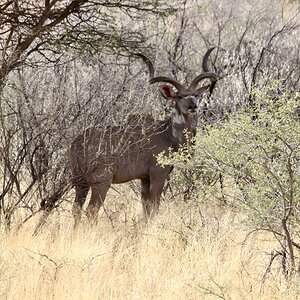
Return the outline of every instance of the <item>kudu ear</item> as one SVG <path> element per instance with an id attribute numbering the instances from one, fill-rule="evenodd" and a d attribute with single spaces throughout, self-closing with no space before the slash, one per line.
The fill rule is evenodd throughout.
<path id="1" fill-rule="evenodd" d="M 210 83 L 209 85 L 207 85 L 203 86 L 198 89 L 197 90 L 198 94 L 200 95 L 207 91 L 207 89 L 208 91 L 211 85 Z"/>
<path id="2" fill-rule="evenodd" d="M 172 87 L 166 84 L 159 86 L 159 90 L 163 97 L 168 100 L 175 100 L 176 98 L 176 94 L 172 88 Z"/>

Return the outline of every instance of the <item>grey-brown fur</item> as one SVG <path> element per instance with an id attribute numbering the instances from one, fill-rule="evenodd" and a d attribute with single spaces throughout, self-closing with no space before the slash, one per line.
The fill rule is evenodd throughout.
<path id="1" fill-rule="evenodd" d="M 171 116 L 167 121 L 155 121 L 150 115 L 142 116 L 135 115 L 130 117 L 124 125 L 104 128 L 96 127 L 89 128 L 75 139 L 72 144 L 69 152 L 70 166 L 72 172 L 76 194 L 73 210 L 76 223 L 80 220 L 81 211 L 89 189 L 92 190 L 91 198 L 87 208 L 87 217 L 94 221 L 100 208 L 103 204 L 108 190 L 112 183 L 123 183 L 135 179 L 141 179 L 141 196 L 145 218 L 157 213 L 165 180 L 172 169 L 172 166 L 161 167 L 157 163 L 156 158 L 158 154 L 171 148 L 175 151 L 186 142 L 186 131 L 192 136 L 196 134 L 197 120 L 197 102 L 202 93 L 208 89 L 211 84 L 198 88 L 199 82 L 204 79 L 210 79 L 212 83 L 218 79 L 218 75 L 210 72 L 205 72 L 196 77 L 187 89 L 176 81 L 168 77 L 154 77 L 154 69 L 150 60 L 142 55 L 140 55 L 148 64 L 150 72 L 150 83 L 161 82 L 168 83 L 177 88 L 175 92 L 169 84 L 163 84 L 159 87 L 162 95 L 169 101 L 173 101 Z M 202 64 L 207 65 L 206 60 Z M 209 59 L 207 54 L 205 60 Z"/>

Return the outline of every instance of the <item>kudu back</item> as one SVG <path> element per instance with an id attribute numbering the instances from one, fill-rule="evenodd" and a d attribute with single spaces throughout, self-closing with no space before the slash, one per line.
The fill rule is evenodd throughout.
<path id="1" fill-rule="evenodd" d="M 208 72 L 207 63 L 209 55 L 213 48 L 210 48 L 204 57 L 202 65 L 204 72 L 194 78 L 187 88 L 177 81 L 169 77 L 159 76 L 154 78 L 154 68 L 152 63 L 145 55 L 138 54 L 148 65 L 150 76 L 150 84 L 161 82 L 159 89 L 163 97 L 172 102 L 171 115 L 169 119 L 162 121 L 156 121 L 150 116 L 146 115 L 140 116 L 136 115 L 130 116 L 127 122 L 123 126 L 93 127 L 87 129 L 75 139 L 71 145 L 69 154 L 70 166 L 72 172 L 76 195 L 73 207 L 73 213 L 76 225 L 80 219 L 81 211 L 89 190 L 91 188 L 91 197 L 86 212 L 89 219 L 95 222 L 99 209 L 103 205 L 108 190 L 113 183 L 124 183 L 136 179 L 141 180 L 141 197 L 144 215 L 147 219 L 158 211 L 161 195 L 166 178 L 172 170 L 172 166 L 161 167 L 157 162 L 156 156 L 164 150 L 178 151 L 179 146 L 187 142 L 187 133 L 191 136 L 195 136 L 197 125 L 197 103 L 202 94 L 220 78 L 216 73 Z M 200 83 L 205 79 L 209 79 L 209 84 L 199 87 Z"/>

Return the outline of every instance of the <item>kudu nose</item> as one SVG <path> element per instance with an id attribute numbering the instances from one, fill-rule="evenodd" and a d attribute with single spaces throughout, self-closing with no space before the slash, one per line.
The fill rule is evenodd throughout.
<path id="1" fill-rule="evenodd" d="M 197 109 L 197 105 L 195 104 L 190 104 L 188 107 L 188 112 L 193 113 L 195 113 Z"/>

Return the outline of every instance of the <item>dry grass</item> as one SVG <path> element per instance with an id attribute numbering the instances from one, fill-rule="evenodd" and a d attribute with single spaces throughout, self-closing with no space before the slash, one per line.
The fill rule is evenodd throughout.
<path id="1" fill-rule="evenodd" d="M 0 299 L 166 299 L 297 299 L 297 290 L 295 286 L 288 286 L 280 274 L 274 271 L 267 276 L 263 283 L 263 276 L 269 257 L 263 253 L 271 250 L 274 244 L 270 237 L 261 235 L 251 236 L 245 242 L 246 232 L 240 228 L 239 222 L 241 217 L 232 211 L 222 208 L 205 208 L 180 202 L 163 203 L 160 214 L 147 225 L 144 222 L 129 218 L 140 212 L 142 206 L 136 201 L 127 202 L 112 194 L 108 200 L 107 208 L 113 217 L 110 221 L 103 213 L 97 226 L 92 228 L 85 222 L 74 234 L 71 214 L 67 212 L 53 215 L 41 233 L 35 237 L 31 236 L 37 220 L 33 220 L 17 232 L 1 233 L 0 280 Z"/>

